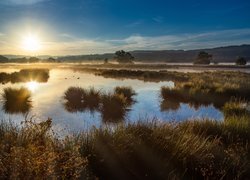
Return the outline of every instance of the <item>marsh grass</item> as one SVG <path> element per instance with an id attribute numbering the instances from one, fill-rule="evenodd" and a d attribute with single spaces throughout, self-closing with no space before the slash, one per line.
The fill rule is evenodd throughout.
<path id="1" fill-rule="evenodd" d="M 207 106 L 213 104 L 217 108 L 222 109 L 225 103 L 229 101 L 234 98 L 235 99 L 241 99 L 250 100 L 250 86 L 249 82 L 245 82 L 242 80 L 249 81 L 250 77 L 246 79 L 244 75 L 244 79 L 233 77 L 229 74 L 225 73 L 221 81 L 220 78 L 216 79 L 213 77 L 211 73 L 205 74 L 205 73 L 200 77 L 194 77 L 190 80 L 186 82 L 176 82 L 174 88 L 164 87 L 161 88 L 161 93 L 160 95 L 164 103 L 171 101 L 186 103 L 193 107 L 197 108 L 201 105 Z M 228 78 L 225 77 L 228 76 Z"/>
<path id="2" fill-rule="evenodd" d="M 35 123 L 31 121 L 25 121 L 23 127 L 18 127 L 10 123 L 0 122 L 0 177 L 4 179 L 25 179 L 42 177 L 46 179 L 55 179 L 59 178 L 68 179 L 76 178 L 87 179 L 195 179 L 249 179 L 250 175 L 249 141 L 250 135 L 250 117 L 246 115 L 241 117 L 233 116 L 222 122 L 207 120 L 196 120 L 173 123 L 141 120 L 136 123 L 119 125 L 114 128 L 107 127 L 74 134 L 74 135 L 58 140 L 51 130 L 52 121 L 49 119 L 41 123 Z"/>
<path id="3" fill-rule="evenodd" d="M 101 112 L 102 116 L 104 122 L 119 122 L 123 120 L 127 112 L 132 105 L 135 102 L 133 98 L 136 94 L 134 90 L 130 87 L 116 87 L 113 92 L 104 93 L 99 90 L 95 90 L 94 88 L 85 89 L 80 87 L 70 87 L 65 91 L 63 99 L 65 100 L 64 105 L 65 109 L 70 112 L 82 112 L 88 110 L 91 112 L 97 111 Z"/>
<path id="4" fill-rule="evenodd" d="M 132 87 L 119 86 L 114 88 L 114 93 L 118 95 L 121 95 L 125 97 L 128 104 L 133 104 L 135 102 L 133 98 L 134 95 L 135 97 L 136 93 L 132 88 Z"/>
<path id="5" fill-rule="evenodd" d="M 64 179 L 71 178 L 78 178 L 84 169 L 87 162 L 85 158 L 81 157 L 77 145 L 68 140 L 62 141 L 59 140 L 51 134 L 51 118 L 46 121 L 38 124 L 26 120 L 24 126 L 20 128 L 11 123 L 7 125 L 3 120 L 0 124 L 0 179 L 32 179 L 37 178 L 52 179 L 56 179 L 60 178 Z"/>
<path id="6" fill-rule="evenodd" d="M 22 87 L 20 88 L 7 88 L 3 89 L 3 92 L 1 96 L 1 100 L 3 103 L 3 110 L 7 113 L 11 114 L 20 113 L 26 113 L 32 108 L 31 93 L 27 88 Z"/>
<path id="7" fill-rule="evenodd" d="M 246 107 L 248 103 L 246 101 L 234 99 L 226 103 L 225 104 L 223 108 L 223 110 L 224 116 L 228 117 L 235 116 L 239 117 L 240 116 L 244 116 L 248 114 L 250 114 L 250 112 L 247 111 Z"/>
<path id="8" fill-rule="evenodd" d="M 65 109 L 70 112 L 84 111 L 88 110 L 92 112 L 99 110 L 100 103 L 101 99 L 101 92 L 94 89 L 95 88 L 84 89 L 80 87 L 69 87 L 65 92 L 63 97 L 66 102 L 64 104 Z"/>

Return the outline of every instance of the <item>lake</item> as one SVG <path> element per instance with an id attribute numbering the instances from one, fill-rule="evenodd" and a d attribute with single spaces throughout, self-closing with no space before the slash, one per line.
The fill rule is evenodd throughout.
<path id="1" fill-rule="evenodd" d="M 174 87 L 174 83 L 170 81 L 162 82 L 145 82 L 140 80 L 104 78 L 104 77 L 84 72 L 80 72 L 69 69 L 50 69 L 48 81 L 39 83 L 31 80 L 30 82 L 13 83 L 9 82 L 0 85 L 0 91 L 2 95 L 4 89 L 9 87 L 14 88 L 25 87 L 31 91 L 32 108 L 29 110 L 28 114 L 16 113 L 10 113 L 4 109 L 2 100 L 0 103 L 0 118 L 5 121 L 14 120 L 16 124 L 24 120 L 26 116 L 31 117 L 36 121 L 46 120 L 49 117 L 53 119 L 54 128 L 60 131 L 70 131 L 75 132 L 88 129 L 94 126 L 99 127 L 108 123 L 103 122 L 101 113 L 98 111 L 84 111 L 70 112 L 65 109 L 63 96 L 65 91 L 70 87 L 77 87 L 88 88 L 93 87 L 105 93 L 111 92 L 116 86 L 130 86 L 135 90 L 136 94 L 134 97 L 135 103 L 131 105 L 130 109 L 126 114 L 123 122 L 127 123 L 145 120 L 145 121 L 155 119 L 162 121 L 182 121 L 195 118 L 201 120 L 206 118 L 213 119 L 220 121 L 224 119 L 223 113 L 212 105 L 207 106 L 201 105 L 197 107 L 190 106 L 189 104 L 183 103 L 178 104 L 177 107 L 164 109 L 161 106 L 160 90 L 162 86 Z M 6 72 L 10 73 L 19 70 L 11 68 L 0 69 L 0 72 Z"/>

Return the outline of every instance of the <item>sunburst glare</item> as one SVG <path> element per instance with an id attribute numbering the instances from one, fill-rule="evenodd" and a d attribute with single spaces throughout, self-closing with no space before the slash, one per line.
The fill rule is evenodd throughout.
<path id="1" fill-rule="evenodd" d="M 40 40 L 36 35 L 30 34 L 28 35 L 23 37 L 22 46 L 23 49 L 27 51 L 37 51 L 41 48 L 41 44 Z"/>
<path id="2" fill-rule="evenodd" d="M 38 83 L 35 81 L 31 81 L 27 83 L 26 86 L 30 91 L 34 92 L 38 87 Z"/>

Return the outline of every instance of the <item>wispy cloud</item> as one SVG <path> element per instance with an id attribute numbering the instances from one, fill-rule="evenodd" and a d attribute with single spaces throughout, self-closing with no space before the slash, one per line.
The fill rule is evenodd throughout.
<path id="1" fill-rule="evenodd" d="M 139 21 L 135 21 L 131 23 L 126 25 L 125 27 L 130 28 L 136 27 L 143 24 L 145 22 L 142 20 L 137 20 Z"/>
<path id="2" fill-rule="evenodd" d="M 209 32 L 193 34 L 168 35 L 162 36 L 157 36 L 153 37 L 136 35 L 135 36 L 131 36 L 127 38 L 118 40 L 109 40 L 110 43 L 114 45 L 118 45 L 122 48 L 128 50 L 143 49 L 147 50 L 148 49 L 152 50 L 173 49 L 182 49 L 187 50 L 201 48 L 209 48 L 221 46 L 232 45 L 246 44 L 250 44 L 250 29 L 234 29 L 232 30 L 225 30 Z"/>
<path id="3" fill-rule="evenodd" d="M 1 0 L 0 3 L 0 4 L 13 5 L 30 5 L 46 1 L 50 1 L 48 0 Z"/>
<path id="4" fill-rule="evenodd" d="M 152 20 L 157 23 L 163 23 L 164 22 L 164 18 L 161 16 L 155 16 L 157 17 L 153 17 Z"/>
<path id="5" fill-rule="evenodd" d="M 150 36 L 132 35 L 126 38 L 122 39 L 92 39 L 78 38 L 66 33 L 58 35 L 62 39 L 59 41 L 43 42 L 41 50 L 38 54 L 63 55 L 91 54 L 114 52 L 121 49 L 128 50 L 164 50 L 181 49 L 188 50 L 192 49 L 209 48 L 232 45 L 250 44 L 250 29 L 233 29 L 231 30 L 225 30 L 191 34 L 166 35 L 162 36 Z M 19 52 L 18 54 L 23 54 L 19 47 L 12 45 L 16 43 L 8 42 L 8 38 L 5 36 L 0 37 L 0 54 L 11 54 Z"/>

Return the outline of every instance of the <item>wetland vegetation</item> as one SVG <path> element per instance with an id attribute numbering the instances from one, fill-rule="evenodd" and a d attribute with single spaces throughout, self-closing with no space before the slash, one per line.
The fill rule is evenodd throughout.
<path id="1" fill-rule="evenodd" d="M 249 143 L 250 131 L 250 120 L 249 103 L 250 93 L 249 74 L 240 72 L 217 72 L 186 73 L 162 71 L 132 70 L 122 70 L 118 69 L 105 70 L 84 71 L 91 74 L 97 74 L 102 77 L 114 79 L 119 78 L 137 79 L 152 82 L 169 81 L 173 82 L 174 86 L 161 86 L 157 91 L 160 103 L 158 108 L 162 111 L 176 111 L 185 103 L 196 109 L 201 105 L 207 106 L 212 104 L 225 115 L 222 121 L 207 118 L 201 119 L 195 117 L 181 121 L 165 121 L 157 118 L 139 119 L 134 123 L 124 118 L 134 107 L 137 103 L 137 97 L 142 93 L 131 86 L 118 85 L 109 90 L 95 87 L 70 86 L 59 95 L 63 102 L 59 101 L 68 113 L 99 113 L 105 126 L 97 127 L 92 127 L 85 131 L 77 131 L 64 136 L 54 130 L 53 126 L 54 120 L 50 119 L 39 123 L 32 118 L 23 120 L 21 126 L 10 121 L 0 121 L 0 177 L 6 179 L 19 179 L 41 177 L 52 179 L 60 178 L 87 179 L 212 179 L 248 179 L 250 175 Z M 36 95 L 24 87 L 9 87 L 7 82 L 2 93 L 1 100 L 3 110 L 9 114 L 24 113 L 28 112 L 32 106 L 32 97 Z M 60 79 L 64 84 L 74 78 L 78 81 L 82 81 L 83 77 L 72 76 L 65 77 L 60 75 Z M 22 77 L 37 77 L 35 72 Z M 69 125 L 72 120 L 68 119 Z M 59 90 L 60 86 L 55 88 Z"/>

